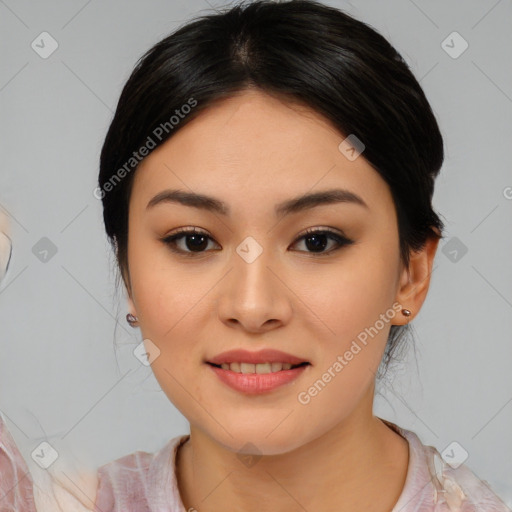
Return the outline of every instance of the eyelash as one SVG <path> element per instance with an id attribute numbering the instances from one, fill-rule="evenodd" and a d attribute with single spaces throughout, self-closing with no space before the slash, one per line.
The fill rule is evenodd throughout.
<path id="1" fill-rule="evenodd" d="M 323 256 L 328 255 L 340 249 L 344 246 L 352 245 L 354 241 L 332 230 L 323 228 L 310 228 L 303 234 L 294 241 L 293 245 L 309 236 L 318 234 L 327 235 L 330 239 L 335 241 L 337 245 L 335 248 L 324 252 L 302 251 L 316 256 Z M 197 257 L 209 251 L 185 251 L 176 247 L 176 241 L 188 235 L 203 235 L 212 240 L 213 240 L 206 232 L 193 228 L 184 228 L 171 235 L 161 239 L 172 251 L 186 257 Z"/>

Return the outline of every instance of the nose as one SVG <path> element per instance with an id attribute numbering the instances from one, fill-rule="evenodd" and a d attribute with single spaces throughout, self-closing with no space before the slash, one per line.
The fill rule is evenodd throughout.
<path id="1" fill-rule="evenodd" d="M 235 327 L 253 333 L 262 333 L 286 325 L 290 320 L 292 313 L 292 291 L 284 284 L 285 280 L 276 263 L 271 261 L 270 252 L 264 250 L 254 261 L 248 262 L 235 251 L 232 260 L 232 269 L 222 281 L 218 291 L 219 295 L 217 300 L 218 314 L 221 321 L 231 327 Z"/>

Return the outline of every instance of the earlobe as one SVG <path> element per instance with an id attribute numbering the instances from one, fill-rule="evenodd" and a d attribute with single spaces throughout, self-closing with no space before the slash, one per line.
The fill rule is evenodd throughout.
<path id="1" fill-rule="evenodd" d="M 409 265 L 402 270 L 402 274 L 400 278 L 399 288 L 396 296 L 396 300 L 403 308 L 412 312 L 411 315 L 396 317 L 396 325 L 402 325 L 410 322 L 418 313 L 426 297 L 429 288 L 433 267 L 433 263 L 439 241 L 438 237 L 432 236 L 428 237 L 423 248 L 417 251 L 411 251 Z"/>
<path id="2" fill-rule="evenodd" d="M 138 327 L 139 322 L 137 316 L 137 309 L 134 302 L 130 279 L 129 278 L 129 273 L 127 277 L 123 271 L 123 280 L 125 284 L 125 288 L 127 296 L 127 304 L 128 312 L 126 315 L 126 320 L 131 327 L 134 328 Z M 128 277 L 128 279 L 125 278 Z"/>
<path id="3" fill-rule="evenodd" d="M 130 295 L 127 299 L 129 313 L 127 313 L 126 318 L 126 320 L 131 327 L 134 328 L 138 327 L 139 322 L 137 317 L 135 305 Z"/>

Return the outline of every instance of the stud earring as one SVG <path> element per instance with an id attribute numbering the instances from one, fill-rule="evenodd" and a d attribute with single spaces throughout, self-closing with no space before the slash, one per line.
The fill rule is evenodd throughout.
<path id="1" fill-rule="evenodd" d="M 409 317 L 411 315 L 411 311 L 407 309 L 402 309 L 401 312 L 404 316 Z"/>
<path id="2" fill-rule="evenodd" d="M 134 328 L 137 327 L 138 318 L 132 314 L 130 313 L 129 312 L 126 316 L 126 319 L 130 326 Z"/>

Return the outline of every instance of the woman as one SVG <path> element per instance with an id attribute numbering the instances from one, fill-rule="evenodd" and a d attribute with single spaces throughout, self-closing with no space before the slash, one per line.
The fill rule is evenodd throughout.
<path id="1" fill-rule="evenodd" d="M 140 60 L 124 88 L 102 150 L 97 195 L 102 200 L 106 232 L 111 240 L 129 300 L 128 323 L 141 331 L 145 349 L 137 355 L 150 365 L 163 391 L 190 422 L 190 434 L 174 437 L 157 453 L 136 452 L 98 468 L 97 481 L 81 494 L 94 495 L 94 511 L 338 510 L 506 511 L 506 505 L 464 465 L 449 466 L 434 448 L 423 445 L 417 435 L 372 414 L 375 385 L 403 347 L 404 334 L 425 300 L 443 223 L 431 207 L 434 183 L 443 161 L 443 139 L 425 94 L 398 52 L 375 30 L 338 10 L 313 1 L 255 2 L 194 20 L 154 46 Z"/>

